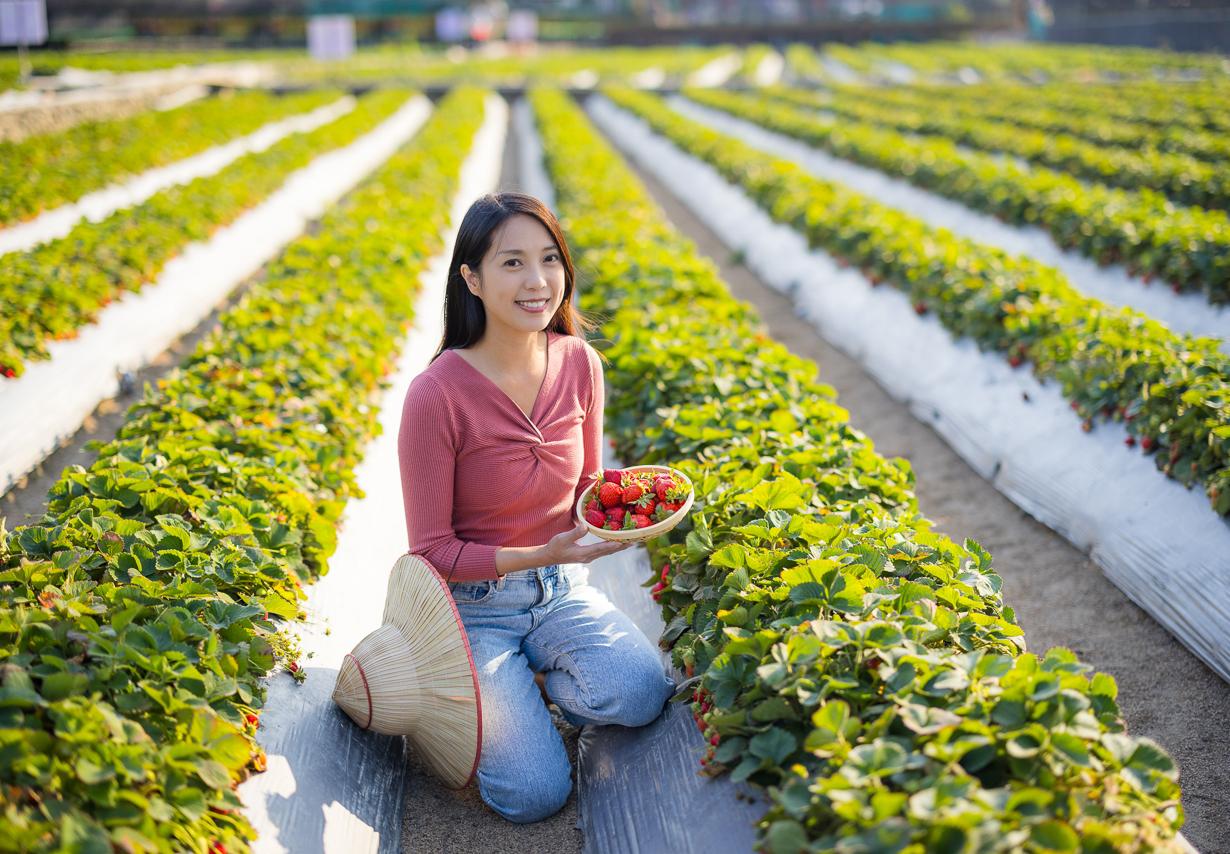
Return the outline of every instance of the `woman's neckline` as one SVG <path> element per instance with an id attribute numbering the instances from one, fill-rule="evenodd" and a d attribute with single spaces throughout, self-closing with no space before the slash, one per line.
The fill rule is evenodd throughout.
<path id="1" fill-rule="evenodd" d="M 543 400 L 551 378 L 555 361 L 551 357 L 551 342 L 556 335 L 552 330 L 546 329 L 546 363 L 543 376 L 529 414 L 528 414 L 492 379 L 458 352 L 462 348 L 450 348 L 444 352 L 451 352 L 455 355 L 457 360 L 480 377 L 487 383 L 515 410 L 528 422 L 535 432 L 541 437 L 541 433 L 535 419 L 539 412 L 540 404 Z"/>

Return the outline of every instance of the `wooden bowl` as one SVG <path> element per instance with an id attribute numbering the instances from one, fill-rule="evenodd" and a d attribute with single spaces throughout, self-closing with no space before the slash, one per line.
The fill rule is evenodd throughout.
<path id="1" fill-rule="evenodd" d="M 640 542 L 667 533 L 679 524 L 686 516 L 694 501 L 695 489 L 689 478 L 682 472 L 667 466 L 649 465 L 623 467 L 622 471 L 641 472 L 666 473 L 689 487 L 689 494 L 681 507 L 670 516 L 645 528 L 614 531 L 593 526 L 584 516 L 584 506 L 591 498 L 595 489 L 601 487 L 601 482 L 596 482 L 587 487 L 578 500 L 575 510 L 580 521 L 584 522 L 589 532 L 604 540 Z"/>

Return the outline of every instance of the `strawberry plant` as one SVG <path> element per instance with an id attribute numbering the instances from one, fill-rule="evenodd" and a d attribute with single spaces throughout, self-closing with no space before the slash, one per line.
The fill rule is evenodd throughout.
<path id="1" fill-rule="evenodd" d="M 1203 162 L 1187 154 L 1159 150 L 1137 135 L 1131 149 L 1106 147 L 1054 129 L 1030 129 L 982 115 L 961 115 L 944 102 L 882 105 L 866 100 L 861 89 L 855 92 L 839 91 L 824 97 L 796 90 L 779 89 L 769 92 L 776 99 L 801 107 L 821 107 L 842 117 L 844 128 L 855 122 L 889 128 L 909 134 L 933 135 L 987 151 L 1006 152 L 1060 171 L 1111 186 L 1158 191 L 1177 203 L 1206 207 L 1225 208 L 1230 201 L 1230 176 L 1216 163 Z"/>
<path id="2" fill-rule="evenodd" d="M 13 224 L 149 169 L 165 165 L 253 131 L 268 122 L 310 110 L 337 99 L 341 92 L 323 90 L 283 96 L 263 92 L 229 93 L 201 100 L 169 111 L 150 111 L 133 117 L 83 123 L 61 133 L 39 135 L 16 142 L 0 141 L 0 225 Z"/>
<path id="3" fill-rule="evenodd" d="M 717 90 L 689 90 L 688 97 L 825 149 L 841 157 L 873 167 L 1013 223 L 1044 227 L 1062 247 L 1077 249 L 1100 263 L 1122 263 L 1141 273 L 1151 273 L 1184 290 L 1200 291 L 1214 304 L 1230 302 L 1230 218 L 1225 211 L 1176 206 L 1159 193 L 1146 189 L 1131 191 L 1081 181 L 1069 175 L 1042 167 L 1028 168 L 986 152 L 965 150 L 952 141 L 935 137 L 919 138 L 855 122 L 832 121 L 774 102 Z"/>
<path id="4" fill-rule="evenodd" d="M 419 278 L 428 259 L 442 250 L 460 166 L 483 116 L 483 92 L 460 88 L 444 98 L 418 135 L 321 220 L 320 229 L 293 242 L 177 370 L 146 391 L 112 441 L 91 446 L 99 455 L 89 467 L 69 466 L 53 487 L 42 519 L 0 535 L 0 783 L 5 794 L 0 837 L 6 850 L 244 851 L 255 834 L 233 789 L 249 772 L 263 769 L 265 756 L 253 739 L 265 693 L 262 679 L 281 661 L 297 681 L 306 678 L 297 651 L 275 624 L 299 616 L 306 582 L 326 572 L 344 502 L 359 493 L 353 470 L 379 424 L 374 404 L 412 320 Z"/>
<path id="5" fill-rule="evenodd" d="M 816 381 L 816 366 L 768 339 L 753 308 L 732 298 L 713 265 L 673 229 L 571 100 L 559 91 L 537 90 L 530 95 L 566 231 L 591 285 L 581 294 L 582 308 L 608 317 L 602 336 L 609 341 L 607 429 L 621 458 L 643 464 L 674 460 L 697 490 L 690 518 L 649 547 L 657 571 L 647 583 L 667 622 L 661 641 L 688 676 L 674 699 L 689 702 L 705 743 L 701 767 L 765 787 L 773 805 L 759 823 L 758 850 L 1018 850 L 1026 848 L 1171 851 L 1182 814 L 1175 764 L 1155 743 L 1125 735 L 1112 678 L 1091 672 L 1069 650 L 1029 654 L 1011 609 L 1003 604 L 991 556 L 973 540 L 959 545 L 935 532 L 918 510 L 908 461 L 884 459 L 848 421 L 831 388 Z"/>
<path id="6" fill-rule="evenodd" d="M 365 96 L 354 110 L 311 132 L 290 135 L 265 151 L 246 155 L 216 174 L 165 189 L 138 206 L 117 211 L 98 223 L 84 221 L 63 238 L 37 246 L 31 251 L 0 256 L 0 299 L 6 310 L 0 321 L 0 369 L 8 376 L 21 376 L 27 359 L 49 359 L 48 341 L 71 338 L 124 290 L 136 291 L 157 278 L 164 265 L 194 241 L 205 240 L 276 190 L 292 172 L 305 166 L 326 150 L 348 144 L 390 116 L 406 99 L 406 93 L 385 89 Z"/>
<path id="7" fill-rule="evenodd" d="M 1122 420 L 1130 434 L 1155 437 L 1143 450 L 1152 454 L 1159 470 L 1187 486 L 1202 485 L 1216 514 L 1230 513 L 1230 361 L 1213 340 L 1175 335 L 1162 325 L 1130 309 L 1112 307 L 1076 292 L 1056 269 L 957 236 L 810 174 L 793 163 L 764 154 L 732 137 L 704 127 L 669 110 L 656 96 L 623 89 L 607 93 L 684 149 L 711 164 L 729 180 L 739 184 L 776 219 L 803 231 L 811 244 L 860 266 L 866 274 L 899 287 L 917 307 L 934 313 L 951 334 L 973 338 L 982 349 L 999 351 L 1020 365 L 1028 357 L 1038 378 L 1055 380 L 1091 430 L 1094 418 Z"/>
<path id="8" fill-rule="evenodd" d="M 1101 145 L 1134 150 L 1144 146 L 1157 151 L 1186 154 L 1214 163 L 1230 158 L 1230 141 L 1221 133 L 1203 128 L 1203 116 L 1173 124 L 1157 125 L 1138 117 L 1106 117 L 1106 96 L 1093 96 L 1083 100 L 1072 99 L 1073 87 L 1064 86 L 1061 90 L 1017 87 L 996 87 L 996 98 L 990 101 L 975 87 L 964 86 L 877 88 L 836 86 L 833 92 L 883 107 L 934 110 L 946 116 L 1003 122 L 1026 129 L 1066 134 Z M 774 93 L 803 106 L 825 106 L 828 102 L 818 93 L 782 89 Z M 1169 88 L 1170 118 L 1175 116 L 1174 86 Z"/>

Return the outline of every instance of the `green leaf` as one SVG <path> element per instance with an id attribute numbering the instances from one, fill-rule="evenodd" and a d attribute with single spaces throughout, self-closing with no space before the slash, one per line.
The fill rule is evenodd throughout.
<path id="1" fill-rule="evenodd" d="M 766 511 L 778 509 L 783 510 L 797 510 L 806 506 L 809 488 L 788 472 L 783 472 L 778 476 L 760 483 L 748 493 L 740 498 L 751 506 Z"/>
<path id="2" fill-rule="evenodd" d="M 1034 825 L 1030 830 L 1030 840 L 1040 851 L 1071 852 L 1079 850 L 1080 840 L 1074 830 L 1068 824 L 1055 820 L 1051 820 Z"/>
<path id="3" fill-rule="evenodd" d="M 73 695 L 84 693 L 90 684 L 88 675 L 63 672 L 50 675 L 43 679 L 42 690 L 43 697 L 49 701 L 57 701 Z"/>
<path id="4" fill-rule="evenodd" d="M 752 755 L 760 758 L 769 760 L 773 765 L 781 765 L 797 748 L 797 740 L 792 734 L 780 727 L 775 726 L 764 732 L 758 734 L 749 741 L 749 750 Z"/>
<path id="5" fill-rule="evenodd" d="M 197 774 L 206 785 L 219 790 L 228 788 L 230 783 L 230 775 L 226 767 L 221 763 L 211 759 L 200 758 L 195 761 L 195 769 Z"/>
<path id="6" fill-rule="evenodd" d="M 771 823 L 766 834 L 767 849 L 770 854 L 797 854 L 811 850 L 807 833 L 803 825 L 793 820 L 778 820 Z"/>
<path id="7" fill-rule="evenodd" d="M 686 547 L 686 554 L 689 561 L 693 563 L 704 563 L 713 550 L 712 538 L 707 528 L 696 528 L 688 533 L 685 539 Z"/>

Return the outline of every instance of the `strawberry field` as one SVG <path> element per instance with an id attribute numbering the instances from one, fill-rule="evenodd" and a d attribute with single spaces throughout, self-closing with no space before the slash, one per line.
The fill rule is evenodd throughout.
<path id="1" fill-rule="evenodd" d="M 1212 56 L 1025 43 L 992 51 L 957 42 L 919 45 L 697 47 L 555 51 L 524 57 L 371 50 L 331 64 L 268 53 L 190 57 L 254 61 L 284 88 L 214 92 L 176 107 L 94 119 L 0 144 L 0 670 L 0 851 L 241 851 L 318 844 L 312 780 L 364 827 L 420 851 L 438 831 L 460 849 L 697 850 L 679 834 L 693 821 L 757 851 L 1212 851 L 1230 828 L 1230 735 L 1230 308 L 1230 66 Z M 578 795 L 559 816 L 514 837 L 474 796 L 448 791 L 330 712 L 327 692 L 366 600 L 405 545 L 397 524 L 364 528 L 362 517 L 396 501 L 397 471 L 382 440 L 400 387 L 439 340 L 444 261 L 472 196 L 496 186 L 536 193 L 558 212 L 577 264 L 579 308 L 600 323 L 590 342 L 605 355 L 605 440 L 622 466 L 672 466 L 688 476 L 692 503 L 676 528 L 592 565 L 590 575 L 660 646 L 680 687 L 659 721 L 635 731 L 573 735 Z M 689 488 L 646 476 L 643 488 L 600 485 L 580 512 L 593 528 L 646 528 L 683 508 Z M 941 484 L 935 449 L 881 438 L 908 421 L 953 457 Z M 1101 584 L 1086 600 L 1029 581 L 1051 571 Z M 113 70 L 158 72 L 158 58 L 118 55 Z M 820 345 L 850 362 L 837 390 Z M 339 773 L 336 757 L 365 748 L 374 757 Z M 623 757 L 628 781 L 611 788 L 608 757 Z M 694 816 L 637 800 L 649 788 Z M 93 421 L 118 403 L 123 416 L 101 433 Z M 632 756 L 680 755 L 640 771 Z M 886 400 L 868 416 L 861 388 Z M 973 497 L 989 485 L 1007 510 Z M 45 74 L 71 57 L 43 56 Z"/>

